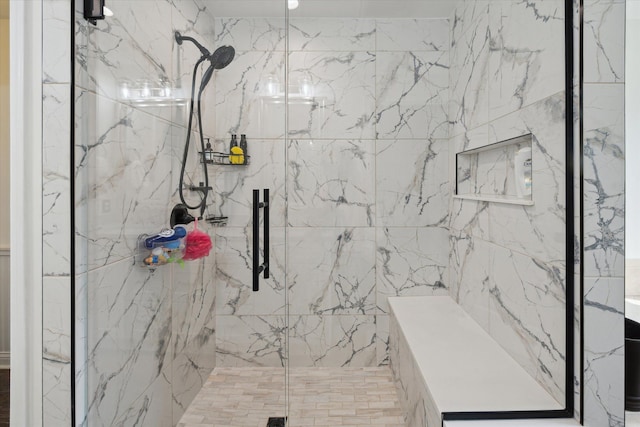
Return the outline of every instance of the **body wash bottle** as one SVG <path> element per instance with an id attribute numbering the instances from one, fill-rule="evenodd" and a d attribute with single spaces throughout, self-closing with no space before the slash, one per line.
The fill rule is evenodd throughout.
<path id="1" fill-rule="evenodd" d="M 518 198 L 529 198 L 532 193 L 532 151 L 530 147 L 526 147 L 517 151 L 514 159 L 516 188 Z"/>

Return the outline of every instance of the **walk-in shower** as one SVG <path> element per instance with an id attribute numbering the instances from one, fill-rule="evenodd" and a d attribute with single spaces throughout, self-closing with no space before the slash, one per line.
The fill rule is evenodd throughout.
<path id="1" fill-rule="evenodd" d="M 487 337 L 500 357 L 551 405 L 523 409 L 566 414 L 572 394 L 571 317 L 572 245 L 567 170 L 572 155 L 566 143 L 568 115 L 564 38 L 567 1 L 562 0 L 518 1 L 417 1 L 411 0 L 303 1 L 293 10 L 286 1 L 214 0 L 142 1 L 110 3 L 116 17 L 92 25 L 80 20 L 75 34 L 78 53 L 76 140 L 83 155 L 76 177 L 78 304 L 77 420 L 83 425 L 143 425 L 168 427 L 180 424 L 262 425 L 286 418 L 289 427 L 305 427 L 322 422 L 353 425 L 387 419 L 389 425 L 419 425 L 427 388 L 406 378 L 422 379 L 421 361 L 411 361 L 414 343 L 434 343 L 439 327 L 430 324 L 433 336 L 410 340 L 411 314 L 395 319 L 395 296 L 414 300 L 409 305 L 421 314 L 437 300 L 457 309 L 446 317 L 430 311 L 424 318 L 455 319 L 458 315 Z M 208 258 L 145 269 L 132 261 L 137 235 L 161 230 L 176 222 L 190 223 L 191 217 L 203 217 L 198 227 L 210 235 L 214 247 Z M 136 102 L 116 95 L 123 79 L 133 88 L 166 87 L 161 101 Z M 233 161 L 236 134 L 245 145 L 243 161 Z M 518 191 L 518 179 L 526 175 L 532 193 Z M 269 276 L 256 281 L 262 258 Z M 205 153 L 221 153 L 228 161 L 214 162 Z M 444 356 L 435 371 L 451 372 Z M 390 365 L 403 390 L 396 395 Z M 269 206 L 267 219 L 251 209 Z M 492 402 L 486 414 L 505 410 Z"/>

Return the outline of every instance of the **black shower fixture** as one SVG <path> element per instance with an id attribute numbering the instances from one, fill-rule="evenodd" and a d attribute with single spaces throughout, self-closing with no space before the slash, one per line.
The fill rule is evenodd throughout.
<path id="1" fill-rule="evenodd" d="M 191 42 L 200 50 L 201 56 L 195 63 L 192 76 L 191 95 L 186 140 L 183 155 L 178 190 L 181 202 L 180 209 L 200 209 L 200 217 L 204 216 L 209 189 L 210 190 L 205 155 L 204 133 L 202 127 L 201 104 L 201 97 L 215 70 L 223 69 L 231 63 L 235 56 L 235 49 L 230 46 L 221 46 L 212 53 L 194 38 L 187 36 L 182 36 L 177 30 L 174 35 L 176 41 L 180 46 L 185 41 Z M 204 182 L 198 187 L 191 186 L 187 188 L 192 191 L 197 191 L 201 193 L 202 197 L 199 203 L 195 205 L 189 205 L 186 201 L 183 194 L 185 171 L 191 137 L 194 112 L 196 113 L 198 118 L 197 123 L 199 127 L 198 131 L 202 158 L 201 163 L 203 168 Z M 196 81 L 198 68 L 204 61 L 209 61 L 210 65 L 202 75 L 198 92 L 196 98 Z"/>
<path id="2" fill-rule="evenodd" d="M 183 41 L 189 41 L 196 45 L 200 51 L 203 57 L 209 57 L 210 53 L 206 48 L 193 38 L 188 36 L 183 36 L 179 33 L 181 32 L 176 31 L 174 36 L 176 41 L 178 45 L 182 45 Z"/>
<path id="3" fill-rule="evenodd" d="M 203 76 L 203 83 L 200 87 L 204 87 L 211 77 L 212 70 L 219 70 L 224 68 L 231 63 L 235 56 L 235 49 L 231 46 L 222 46 L 215 50 L 213 54 L 200 43 L 192 37 L 182 35 L 177 30 L 174 35 L 176 41 L 180 46 L 185 40 L 192 42 L 200 51 L 202 55 L 199 62 L 206 60 L 209 60 L 211 64 L 209 68 L 205 73 L 205 77 L 208 73 L 206 80 Z"/>
<path id="4" fill-rule="evenodd" d="M 84 0 L 84 18 L 94 25 L 96 26 L 97 20 L 103 20 L 105 17 L 105 0 Z"/>

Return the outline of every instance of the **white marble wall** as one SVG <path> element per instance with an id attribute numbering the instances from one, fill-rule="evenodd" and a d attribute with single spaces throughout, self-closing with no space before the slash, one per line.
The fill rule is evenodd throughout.
<path id="1" fill-rule="evenodd" d="M 232 44 L 238 55 L 216 82 L 216 145 L 225 151 L 231 133 L 247 133 L 252 164 L 243 168 L 217 168 L 215 174 L 216 199 L 210 210 L 229 217 L 229 227 L 218 230 L 216 238 L 217 330 L 217 364 L 232 366 L 281 366 L 283 362 L 285 292 L 289 303 L 291 366 L 370 366 L 387 362 L 388 327 L 387 296 L 448 294 L 447 259 L 444 251 L 448 238 L 448 130 L 449 41 L 448 20 L 291 18 L 290 28 L 288 130 L 284 108 L 285 18 L 220 18 L 216 20 L 216 44 Z M 251 189 L 271 188 L 271 278 L 262 282 L 259 294 L 251 293 Z M 281 90 L 269 95 L 267 77 L 279 80 Z M 313 86 L 312 93 L 304 92 L 305 81 Z M 285 147 L 285 131 L 290 136 Z"/>
<path id="2" fill-rule="evenodd" d="M 78 423 L 85 425 L 133 425 L 170 426 L 176 423 L 215 366 L 215 295 L 213 258 L 188 263 L 183 267 L 175 265 L 165 266 L 152 273 L 142 266 L 135 252 L 138 234 L 155 233 L 168 226 L 170 209 L 178 200 L 176 191 L 186 131 L 186 109 L 184 105 L 133 105 L 120 99 L 120 85 L 124 79 L 134 82 L 141 79 L 170 81 L 174 93 L 188 92 L 193 64 L 198 59 L 199 51 L 191 44 L 176 45 L 173 36 L 175 29 L 205 42 L 212 40 L 214 19 L 201 2 L 145 1 L 109 3 L 115 15 L 93 26 L 86 22 L 79 11 L 76 15 L 76 166 L 76 295 Z M 198 169 L 197 154 L 192 145 L 185 183 L 190 184 L 204 180 Z M 212 110 L 214 90 L 208 90 L 203 102 L 206 117 Z M 206 223 L 200 227 L 208 231 Z"/>
<path id="3" fill-rule="evenodd" d="M 43 139 L 42 143 L 43 175 L 42 193 L 43 209 L 43 292 L 42 296 L 43 324 L 42 336 L 43 342 L 42 369 L 43 403 L 43 425 L 49 426 L 70 425 L 71 419 L 71 324 L 71 224 L 70 220 L 71 192 L 70 177 L 71 173 L 70 156 L 70 129 L 71 85 L 70 52 L 58 46 L 70 46 L 72 0 L 43 0 L 43 53 L 43 105 Z"/>
<path id="4" fill-rule="evenodd" d="M 584 426 L 624 426 L 624 224 L 625 210 L 624 83 L 624 54 L 625 0 L 585 0 L 583 14 L 584 74 L 582 98 L 583 104 L 583 170 L 584 238 L 583 242 L 584 284 L 584 357 L 582 361 L 584 373 Z"/>
<path id="5" fill-rule="evenodd" d="M 564 39 L 564 2 L 560 0 L 528 1 L 460 1 L 451 19 L 451 68 L 450 81 L 451 163 L 456 158 L 454 153 L 532 133 L 533 207 L 481 201 L 453 199 L 451 205 L 450 232 L 450 288 L 452 297 L 481 325 L 535 378 L 560 402 L 564 402 L 566 273 L 565 262 L 565 139 L 564 48 L 558 41 Z M 483 181 L 490 182 L 493 168 L 485 167 L 487 175 Z M 455 171 L 451 167 L 451 184 L 455 183 Z"/>

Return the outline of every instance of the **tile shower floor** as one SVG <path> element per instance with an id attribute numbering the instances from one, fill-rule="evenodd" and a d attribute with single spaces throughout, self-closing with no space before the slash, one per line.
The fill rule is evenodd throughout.
<path id="1" fill-rule="evenodd" d="M 324 426 L 366 426 L 405 427 L 402 412 L 389 367 L 373 368 L 290 368 L 290 414 L 288 426 L 293 427 Z M 284 410 L 284 370 L 280 368 L 216 368 L 179 422 L 178 427 L 267 427 L 268 417 L 282 417 Z"/>

